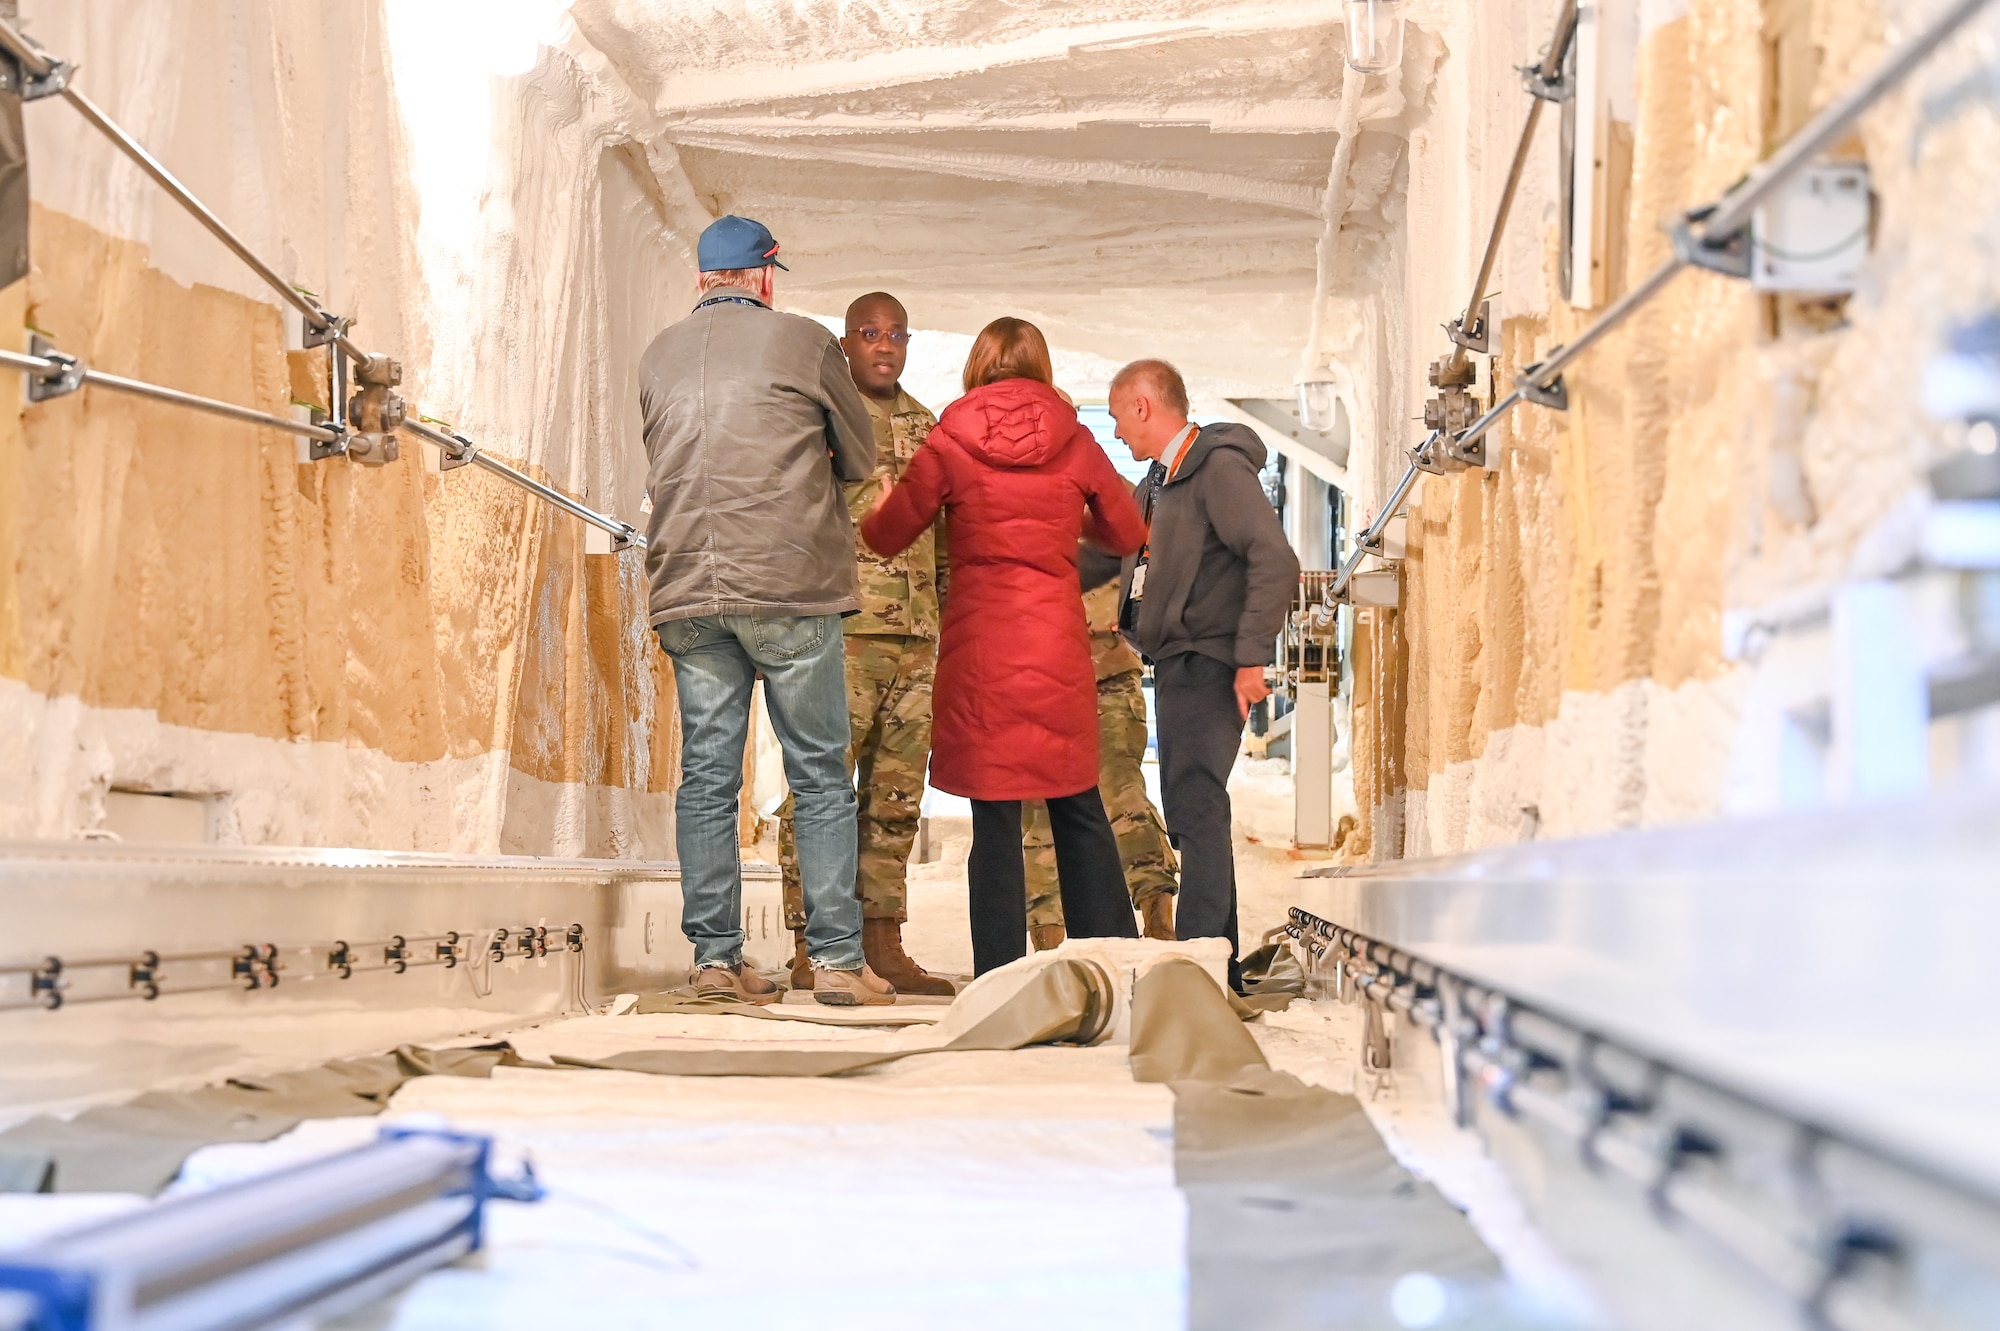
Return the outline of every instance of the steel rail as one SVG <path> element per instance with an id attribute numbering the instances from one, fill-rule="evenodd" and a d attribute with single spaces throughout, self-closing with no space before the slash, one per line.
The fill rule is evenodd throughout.
<path id="1" fill-rule="evenodd" d="M 45 378 L 74 372 L 78 377 L 80 387 L 96 387 L 325 442 L 333 442 L 341 436 L 324 427 L 142 381 L 111 374 L 76 363 L 0 349 L 0 364 Z"/>
<path id="2" fill-rule="evenodd" d="M 352 359 L 364 363 L 373 358 L 347 335 L 346 322 L 320 308 L 314 300 L 286 281 L 167 168 L 142 145 L 67 80 L 68 67 L 50 58 L 11 21 L 0 17 L 0 46 L 36 79 L 62 73 L 60 95 L 288 304 L 300 312 L 311 327 Z M 428 439 L 455 456 L 461 443 L 469 450 L 468 460 L 618 538 L 616 548 L 643 547 L 645 542 L 631 525 L 595 512 L 510 466 L 488 457 L 461 439 L 447 446 L 438 434 L 406 424 L 403 428 Z M 162 389 L 151 391 L 134 381 L 108 382 L 115 377 L 91 375 L 106 386 L 225 415 L 232 412 L 215 410 L 219 404 Z M 326 442 L 338 442 L 343 434 L 259 414 L 246 415 L 238 408 L 237 419 L 251 420 Z M 335 413 L 345 412 L 345 402 L 334 402 Z"/>
<path id="3" fill-rule="evenodd" d="M 1790 1131 L 1798 1167 L 1811 1172 L 1818 1147 L 1828 1143 L 1869 1158 L 1954 1199 L 1991 1209 L 2000 1199 L 1899 1155 L 1891 1147 L 1860 1141 L 1661 1060 L 1658 1056 L 1516 1002 L 1509 995 L 1294 906 L 1284 931 L 1308 952 L 1310 974 L 1331 960 L 1335 997 L 1346 1003 L 1351 996 L 1402 1016 L 1434 1038 L 1446 1063 L 1444 1085 L 1458 1124 L 1471 1128 L 1473 1103 L 1481 1101 L 1503 1116 L 1547 1129 L 1595 1170 L 1607 1169 L 1631 1184 L 1660 1211 L 1818 1315 L 1811 1320 L 1822 1327 L 1910 1331 L 1923 1324 L 1864 1281 L 1851 1280 L 1854 1257 L 1899 1251 L 1904 1244 L 1867 1205 L 1858 1207 L 1812 1185 L 1797 1190 L 1825 1207 L 1811 1214 L 1812 1226 L 1788 1231 L 1697 1162 L 1727 1161 L 1732 1144 L 1679 1120 L 1657 1093 L 1661 1079 L 1679 1080 L 1735 1103 Z M 1650 1090 L 1621 1089 L 1604 1079 L 1601 1061 L 1608 1055 L 1646 1073 Z M 1825 1316 L 1836 1296 L 1841 1316 Z"/>
<path id="4" fill-rule="evenodd" d="M 1873 72 L 1819 112 L 1710 208 L 1693 210 L 1683 218 L 1684 236 L 1677 236 L 1676 253 L 1596 319 L 1580 334 L 1522 373 L 1516 387 L 1451 442 L 1458 447 L 1478 441 L 1536 392 L 1547 389 L 1567 368 L 1659 295 L 1684 268 L 1694 265 L 1701 249 L 1718 251 L 1744 229 L 1759 206 L 1814 157 L 1844 136 L 1869 109 L 1993 0 L 1957 0 L 1926 27 L 1889 54 Z M 1413 464 L 1334 581 L 1330 595 L 1337 597 L 1345 590 L 1367 549 L 1407 497 L 1421 468 Z M 1435 432 L 1413 453 L 1422 457 L 1440 436 Z M 1497 240 L 1489 236 L 1489 256 Z M 1476 291 L 1472 311 L 1480 303 Z"/>

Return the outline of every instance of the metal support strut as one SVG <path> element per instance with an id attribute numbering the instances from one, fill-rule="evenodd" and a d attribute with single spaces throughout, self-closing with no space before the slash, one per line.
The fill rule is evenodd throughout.
<path id="1" fill-rule="evenodd" d="M 459 454 L 461 445 L 482 468 L 613 535 L 613 550 L 645 547 L 645 539 L 631 525 L 596 512 L 512 467 L 486 457 L 457 435 L 448 447 L 436 432 L 410 427 L 401 398 L 387 391 L 401 381 L 401 366 L 391 358 L 366 351 L 349 337 L 350 320 L 325 310 L 313 296 L 285 280 L 153 155 L 72 84 L 73 64 L 50 56 L 12 21 L 0 18 L 0 48 L 13 62 L 24 101 L 60 95 L 304 319 L 305 347 L 329 347 L 329 413 L 308 424 L 82 368 L 73 358 L 59 356 L 59 363 L 76 367 L 73 384 L 67 371 L 50 370 L 49 352 L 38 346 L 34 358 L 0 352 L 0 362 L 29 372 L 29 400 L 38 402 L 92 385 L 265 426 L 306 438 L 313 461 L 341 455 L 367 465 L 382 465 L 397 458 L 394 432 L 408 429 L 438 446 L 448 460 Z M 350 401 L 350 377 L 361 386 Z"/>
<path id="2" fill-rule="evenodd" d="M 1447 471 L 1451 464 L 1487 466 L 1484 437 L 1523 402 L 1566 411 L 1570 400 L 1562 372 L 1660 294 L 1688 266 L 1739 277 L 1748 277 L 1747 228 L 1757 208 L 1814 158 L 1840 140 L 1870 108 L 1980 12 L 1991 0 L 1956 0 L 1921 31 L 1897 48 L 1869 75 L 1820 112 L 1717 202 L 1685 212 L 1670 228 L 1676 253 L 1572 340 L 1524 370 L 1513 389 L 1458 434 L 1447 431 L 1455 412 L 1441 407 L 1424 442 L 1411 451 L 1411 465 L 1332 583 L 1330 596 L 1342 599 L 1360 562 L 1407 499 L 1422 471 Z M 1541 106 L 1552 94 L 1532 88 L 1536 95 L 1506 185 L 1466 315 L 1447 327 L 1457 347 L 1435 370 L 1433 379 L 1449 378 L 1469 349 L 1472 331 L 1487 338 L 1486 286 Z M 1552 88 L 1575 29 L 1575 0 L 1567 0 L 1542 66 L 1529 70 L 1529 78 Z"/>

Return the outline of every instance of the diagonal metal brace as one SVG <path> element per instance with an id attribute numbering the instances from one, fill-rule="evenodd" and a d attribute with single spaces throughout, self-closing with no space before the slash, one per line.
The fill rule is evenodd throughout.
<path id="1" fill-rule="evenodd" d="M 41 334 L 33 334 L 30 343 L 30 354 L 53 363 L 54 368 L 44 371 L 29 371 L 27 377 L 27 398 L 32 403 L 39 403 L 72 394 L 82 387 L 88 370 L 80 358 L 60 352 Z"/>

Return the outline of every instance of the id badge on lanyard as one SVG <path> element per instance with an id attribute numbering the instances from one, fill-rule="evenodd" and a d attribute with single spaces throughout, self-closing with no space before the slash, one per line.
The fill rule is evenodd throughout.
<path id="1" fill-rule="evenodd" d="M 1137 555 L 1128 596 L 1128 601 L 1137 602 L 1143 598 L 1150 552 L 1150 532 L 1163 486 L 1175 475 L 1190 449 L 1197 428 L 1190 425 L 1186 433 L 1178 439 L 1173 451 L 1173 463 L 1169 466 L 1157 461 L 1149 475 L 1151 483 L 1144 516 L 1149 538 Z"/>

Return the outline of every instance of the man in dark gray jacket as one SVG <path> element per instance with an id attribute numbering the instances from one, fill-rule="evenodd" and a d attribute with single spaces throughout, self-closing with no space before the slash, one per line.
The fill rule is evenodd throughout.
<path id="1" fill-rule="evenodd" d="M 1165 361 L 1143 360 L 1122 368 L 1111 384 L 1108 409 L 1134 458 L 1154 463 L 1136 494 L 1150 530 L 1147 545 L 1127 564 L 1120 626 L 1153 664 L 1164 817 L 1183 866 L 1175 928 L 1178 938 L 1225 936 L 1231 944 L 1230 983 L 1241 990 L 1231 808 L 1227 785 L 1249 709 L 1269 693 L 1263 674 L 1296 592 L 1300 567 L 1259 478 L 1267 450 L 1252 430 L 1232 422 L 1197 428 L 1187 420 L 1189 404 L 1182 376 Z"/>
<path id="2" fill-rule="evenodd" d="M 659 335 L 638 367 L 651 512 L 647 556 L 650 620 L 673 664 L 682 731 L 682 776 L 676 802 L 684 931 L 695 949 L 696 991 L 769 1004 L 778 989 L 744 966 L 738 811 L 753 684 L 760 673 L 795 803 L 794 824 L 817 1001 L 835 1005 L 891 1003 L 895 991 L 864 965 L 857 880 L 856 804 L 846 762 L 849 733 L 841 616 L 858 609 L 854 536 L 840 483 L 865 480 L 875 468 L 874 430 L 838 342 L 821 324 L 771 309 L 778 244 L 761 224 L 731 215 L 706 228 L 698 243 L 699 300 L 691 314 Z"/>

